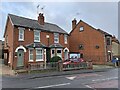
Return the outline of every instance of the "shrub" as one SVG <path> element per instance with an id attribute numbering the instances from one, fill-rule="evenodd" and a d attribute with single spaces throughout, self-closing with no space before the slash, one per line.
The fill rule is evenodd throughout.
<path id="1" fill-rule="evenodd" d="M 58 62 L 59 60 L 63 60 L 58 56 L 55 56 L 51 58 L 50 62 Z"/>

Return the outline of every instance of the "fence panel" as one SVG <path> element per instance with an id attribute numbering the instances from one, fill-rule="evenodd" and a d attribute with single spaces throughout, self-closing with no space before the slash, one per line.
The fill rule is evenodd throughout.
<path id="1" fill-rule="evenodd" d="M 92 70 L 92 63 L 90 62 L 78 62 L 80 63 L 75 63 L 65 64 L 67 65 L 63 64 L 62 70 L 65 71 L 63 70 L 68 70 L 81 69 L 90 69 L 91 68 Z"/>

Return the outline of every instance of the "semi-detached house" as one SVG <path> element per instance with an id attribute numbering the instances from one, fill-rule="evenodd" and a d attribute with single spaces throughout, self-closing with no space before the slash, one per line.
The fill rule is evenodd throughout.
<path id="1" fill-rule="evenodd" d="M 28 67 L 28 63 L 45 63 L 49 62 L 50 58 L 51 58 L 56 55 L 61 57 L 63 60 L 68 58 L 69 48 L 69 42 L 68 33 L 57 25 L 55 24 L 45 22 L 45 18 L 43 14 L 41 12 L 38 17 L 38 20 L 35 20 L 22 17 L 10 14 L 8 14 L 5 30 L 4 36 L 5 40 L 4 51 L 4 58 L 7 65 L 8 65 L 14 69 L 21 67 L 27 68 Z"/>
<path id="2" fill-rule="evenodd" d="M 79 58 L 83 58 L 83 60 L 87 61 L 91 60 L 94 64 L 107 64 L 107 62 L 111 62 L 112 56 L 112 43 L 111 41 L 112 35 L 100 29 L 96 29 L 90 25 L 85 22 L 81 20 L 77 23 L 77 21 L 75 18 L 72 22 L 72 29 L 69 35 L 65 30 L 64 30 L 57 25 L 51 23 L 45 22 L 45 18 L 43 14 L 41 12 L 38 16 L 38 20 L 35 20 L 22 17 L 10 14 L 8 14 L 5 30 L 4 36 L 5 40 L 4 45 L 4 58 L 5 64 L 9 65 L 13 69 L 17 69 L 15 68 L 22 67 L 27 68 L 29 63 L 42 63 L 44 64 L 49 62 L 52 57 L 56 55 L 60 57 L 64 60 L 69 59 L 72 54 L 74 55 L 78 54 Z"/>

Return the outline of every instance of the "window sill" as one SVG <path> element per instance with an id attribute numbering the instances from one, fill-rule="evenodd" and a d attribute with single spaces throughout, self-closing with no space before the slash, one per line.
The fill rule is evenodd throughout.
<path id="1" fill-rule="evenodd" d="M 36 60 L 36 62 L 43 61 L 45 61 L 43 59 L 41 60 Z"/>
<path id="2" fill-rule="evenodd" d="M 33 60 L 29 60 L 28 62 L 33 62 Z"/>
<path id="3" fill-rule="evenodd" d="M 65 43 L 63 44 L 67 44 L 69 43 Z"/>
<path id="4" fill-rule="evenodd" d="M 39 41 L 33 41 L 36 42 L 41 42 Z"/>
<path id="5" fill-rule="evenodd" d="M 20 41 L 25 41 L 23 40 L 17 40 Z"/>

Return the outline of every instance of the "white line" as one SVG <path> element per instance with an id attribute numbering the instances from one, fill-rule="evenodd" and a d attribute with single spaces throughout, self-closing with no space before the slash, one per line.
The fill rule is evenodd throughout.
<path id="1" fill-rule="evenodd" d="M 47 86 L 37 87 L 35 88 L 46 88 L 59 86 L 69 85 L 71 83 L 64 83 L 62 84 L 51 85 Z"/>
<path id="2" fill-rule="evenodd" d="M 118 79 L 118 77 L 112 77 L 110 78 L 100 79 L 92 80 L 93 82 L 98 81 L 102 81 L 109 80 Z"/>
<path id="3" fill-rule="evenodd" d="M 90 85 L 85 85 L 86 87 L 91 88 L 93 87 L 88 86 Z"/>

